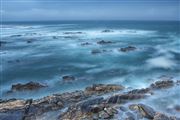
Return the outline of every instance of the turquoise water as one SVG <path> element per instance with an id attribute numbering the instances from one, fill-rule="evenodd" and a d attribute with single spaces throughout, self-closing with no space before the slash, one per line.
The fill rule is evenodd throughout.
<path id="1" fill-rule="evenodd" d="M 37 22 L 3 23 L 1 35 L 2 41 L 8 42 L 6 44 L 2 44 L 0 53 L 1 57 L 1 94 L 1 98 L 38 98 L 55 93 L 60 93 L 68 91 L 72 91 L 82 89 L 95 83 L 108 83 L 121 84 L 127 87 L 134 88 L 141 88 L 146 87 L 154 81 L 159 80 L 161 76 L 166 76 L 171 77 L 175 80 L 180 78 L 180 22 L 165 22 L 159 21 L 155 22 L 145 21 L 86 21 L 63 21 L 59 22 Z M 12 84 L 29 82 L 30 81 L 34 81 L 49 85 L 49 87 L 35 91 L 28 92 L 28 91 L 12 93 L 13 94 L 5 94 L 10 89 Z M 125 53 L 118 51 L 121 47 L 125 47 L 131 45 L 137 47 L 137 50 Z M 76 80 L 71 82 L 63 82 L 61 77 L 65 75 L 72 75 L 76 77 Z M 109 50 L 109 52 L 93 55 L 90 51 L 94 49 Z M 112 44 L 100 45 L 96 42 L 101 40 L 105 40 L 115 42 Z M 93 45 L 82 46 L 81 43 L 90 42 Z M 108 29 L 112 30 L 112 32 L 103 33 L 102 31 Z M 32 41 L 31 43 L 27 43 L 28 39 Z M 74 33 L 64 34 L 66 32 L 73 32 Z M 83 32 L 81 33 L 75 33 L 75 32 Z"/>

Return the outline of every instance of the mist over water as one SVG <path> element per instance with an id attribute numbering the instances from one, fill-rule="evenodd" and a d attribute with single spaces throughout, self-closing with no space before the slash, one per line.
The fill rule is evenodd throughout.
<path id="1" fill-rule="evenodd" d="M 70 21 L 68 22 L 50 22 L 38 23 L 34 22 L 24 23 L 9 23 L 3 24 L 1 36 L 2 36 L 2 41 L 7 43 L 1 45 L 1 49 L 0 53 L 2 61 L 0 65 L 2 67 L 1 74 L 2 72 L 1 87 L 1 99 L 12 98 L 40 98 L 52 94 L 83 89 L 87 86 L 97 83 L 121 84 L 128 88 L 144 88 L 153 82 L 160 79 L 163 76 L 171 77 L 175 80 L 180 79 L 180 39 L 179 22 L 151 22 L 111 21 L 98 22 L 92 21 Z M 11 89 L 12 84 L 22 83 L 26 83 L 32 81 L 34 81 L 48 85 L 49 87 L 41 89 L 37 91 L 26 91 L 7 94 L 5 93 Z M 179 96 L 178 90 L 174 88 L 175 89 L 169 89 L 169 96 L 171 101 L 178 101 L 179 97 L 172 97 L 175 95 Z M 65 75 L 72 75 L 77 79 L 71 82 L 64 82 L 61 77 Z M 134 46 L 138 49 L 134 51 L 126 52 L 119 51 L 119 49 L 128 46 Z M 154 104 L 154 100 L 158 99 L 167 98 L 161 92 L 154 98 L 148 100 L 150 104 Z M 90 54 L 93 49 L 105 50 L 110 51 L 97 54 Z M 114 42 L 113 43 L 104 45 L 97 44 L 97 42 L 102 40 Z M 92 44 L 85 46 L 80 45 L 87 42 Z M 104 30 L 112 30 L 109 32 L 101 32 Z M 167 105 L 168 101 L 163 103 Z M 153 105 L 157 108 L 160 107 Z M 162 110 L 164 108 L 158 108 Z"/>

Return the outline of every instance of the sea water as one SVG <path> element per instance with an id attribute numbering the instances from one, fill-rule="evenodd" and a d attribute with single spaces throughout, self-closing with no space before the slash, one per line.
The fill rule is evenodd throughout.
<path id="1" fill-rule="evenodd" d="M 180 22 L 172 21 L 122 21 L 57 21 L 49 22 L 9 22 L 2 24 L 1 33 L 1 41 L 6 42 L 5 44 L 1 43 L 1 52 L 0 50 L 1 61 L 0 65 L 1 69 L 1 78 L 0 82 L 1 92 L 1 99 L 14 98 L 22 98 L 24 99 L 31 98 L 35 99 L 56 93 L 60 93 L 83 89 L 88 86 L 96 83 L 113 84 L 120 84 L 128 88 L 136 89 L 137 88 L 143 88 L 147 87 L 156 80 L 159 80 L 163 77 L 169 77 L 175 80 L 180 79 Z M 30 82 L 31 81 L 38 82 L 42 84 L 47 84 L 49 87 L 34 91 L 26 91 L 11 93 L 7 94 L 13 84 Z M 169 101 L 178 101 L 180 97 L 178 90 L 174 88 L 169 94 Z M 71 75 L 77 78 L 73 81 L 69 82 L 64 82 L 61 77 L 65 75 Z M 138 49 L 134 51 L 126 52 L 119 51 L 119 49 L 128 46 L 134 46 Z M 95 55 L 90 52 L 95 49 L 110 51 Z M 107 44 L 103 45 L 97 44 L 97 42 L 102 40 L 114 42 L 111 44 Z M 167 98 L 161 92 L 154 99 Z M 92 44 L 85 46 L 80 45 L 87 42 Z M 108 32 L 103 32 L 103 30 L 111 30 Z M 148 101 L 152 103 L 153 99 Z M 26 42 L 30 40 L 30 43 Z"/>

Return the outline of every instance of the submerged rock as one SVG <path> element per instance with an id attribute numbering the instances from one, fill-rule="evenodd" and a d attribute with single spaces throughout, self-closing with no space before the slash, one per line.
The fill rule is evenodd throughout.
<path id="1" fill-rule="evenodd" d="M 23 35 L 11 35 L 13 36 L 9 36 L 12 37 L 21 37 Z"/>
<path id="2" fill-rule="evenodd" d="M 103 33 L 114 32 L 112 30 L 106 29 L 101 32 Z"/>
<path id="3" fill-rule="evenodd" d="M 64 32 L 64 34 L 82 34 L 84 32 Z"/>
<path id="4" fill-rule="evenodd" d="M 51 37 L 54 39 L 58 39 L 58 37 L 56 36 Z"/>
<path id="5" fill-rule="evenodd" d="M 137 48 L 133 46 L 127 46 L 129 47 L 120 48 L 119 51 L 124 52 L 128 52 L 136 50 Z"/>
<path id="6" fill-rule="evenodd" d="M 160 89 L 172 87 L 174 84 L 175 83 L 171 80 L 164 80 L 162 81 L 158 81 L 150 85 L 151 88 L 154 89 Z"/>
<path id="7" fill-rule="evenodd" d="M 36 90 L 44 87 L 48 87 L 45 85 L 43 85 L 39 83 L 35 82 L 30 82 L 25 84 L 17 83 L 19 84 L 12 85 L 11 90 L 12 92 L 17 91 L 31 90 Z"/>
<path id="8" fill-rule="evenodd" d="M 75 77 L 70 75 L 65 75 L 67 76 L 63 76 L 62 79 L 65 81 L 71 81 L 75 80 Z"/>
<path id="9" fill-rule="evenodd" d="M 0 47 L 1 47 L 6 44 L 8 43 L 4 41 L 0 41 Z"/>
<path id="10" fill-rule="evenodd" d="M 102 53 L 102 51 L 98 49 L 95 49 L 90 52 L 93 54 L 97 54 Z"/>
<path id="11" fill-rule="evenodd" d="M 99 41 L 96 43 L 102 45 L 114 43 L 110 41 L 106 41 L 102 40 L 100 41 Z"/>
<path id="12" fill-rule="evenodd" d="M 81 43 L 81 47 L 82 46 L 92 45 L 92 43 L 86 42 L 85 43 Z"/>

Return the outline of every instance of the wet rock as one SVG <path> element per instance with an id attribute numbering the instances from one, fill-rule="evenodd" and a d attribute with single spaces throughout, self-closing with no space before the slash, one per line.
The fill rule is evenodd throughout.
<path id="1" fill-rule="evenodd" d="M 153 110 L 154 109 L 146 105 L 142 104 L 133 104 L 129 106 L 129 109 L 132 110 L 139 111 L 140 114 L 144 117 L 148 119 L 153 119 L 155 115 L 156 112 Z"/>
<path id="2" fill-rule="evenodd" d="M 102 119 L 109 119 L 113 117 L 111 116 L 107 113 L 108 112 L 103 111 L 102 110 L 99 114 L 99 118 Z"/>
<path id="3" fill-rule="evenodd" d="M 91 86 L 86 88 L 85 91 L 86 94 L 102 94 L 115 91 L 122 90 L 124 89 L 124 87 L 120 85 L 108 84 L 109 85 L 101 84 L 95 84 Z"/>
<path id="4" fill-rule="evenodd" d="M 25 84 L 17 83 L 19 84 L 12 85 L 11 90 L 12 92 L 17 91 L 31 90 L 36 90 L 44 87 L 48 87 L 45 85 L 43 85 L 39 83 L 35 82 L 30 82 Z"/>
<path id="5" fill-rule="evenodd" d="M 143 98 L 147 97 L 143 94 L 120 94 L 122 95 L 117 95 L 111 96 L 108 100 L 107 98 L 107 103 L 117 104 L 122 103 L 129 102 L 127 101 L 134 100 Z"/>
<path id="6" fill-rule="evenodd" d="M 65 81 L 71 81 L 75 80 L 75 77 L 71 75 L 67 75 L 65 76 L 64 76 L 61 78 Z"/>
<path id="7" fill-rule="evenodd" d="M 39 115 L 49 111 L 52 111 L 60 109 L 64 107 L 63 99 L 61 97 L 57 96 L 53 96 L 55 95 L 51 96 L 48 96 L 44 98 L 33 101 L 32 105 L 31 105 L 29 114 L 35 115 Z"/>
<path id="8" fill-rule="evenodd" d="M 150 89 L 148 88 L 143 89 L 145 88 L 141 89 L 135 89 L 128 92 L 128 94 L 143 94 L 150 93 Z"/>
<path id="9" fill-rule="evenodd" d="M 171 120 L 169 117 L 164 114 L 160 113 L 156 113 L 156 115 L 155 115 L 153 120 Z"/>
<path id="10" fill-rule="evenodd" d="M 106 29 L 107 30 L 103 30 L 102 33 L 114 32 L 112 30 Z"/>
<path id="11" fill-rule="evenodd" d="M 89 112 L 99 110 L 97 109 L 101 109 L 100 108 L 96 106 L 96 107 L 92 105 L 97 105 L 103 102 L 103 97 L 99 97 L 101 98 L 96 98 L 88 100 L 85 101 L 77 105 L 80 106 L 81 110 L 85 112 Z"/>
<path id="12" fill-rule="evenodd" d="M 174 84 L 175 83 L 171 80 L 165 80 L 161 81 L 158 81 L 150 85 L 150 88 L 155 89 L 160 89 L 172 87 Z"/>
<path id="13" fill-rule="evenodd" d="M 81 43 L 81 47 L 82 46 L 92 45 L 92 43 L 86 42 L 85 43 Z"/>
<path id="14" fill-rule="evenodd" d="M 1 101 L 0 106 L 0 112 L 6 111 L 9 110 L 17 109 L 24 108 L 24 106 L 26 102 L 25 100 L 9 99 L 11 100 L 7 100 Z"/>
<path id="15" fill-rule="evenodd" d="M 103 109 L 105 110 L 103 111 L 107 112 L 110 116 L 114 116 L 114 114 L 118 114 L 118 112 L 115 108 L 111 107 L 108 107 Z"/>
<path id="16" fill-rule="evenodd" d="M 114 43 L 110 41 L 106 41 L 102 40 L 100 41 L 99 41 L 96 43 L 102 45 Z"/>
<path id="17" fill-rule="evenodd" d="M 91 54 L 97 54 L 102 53 L 102 51 L 98 49 L 95 49 L 91 51 Z"/>
<path id="18" fill-rule="evenodd" d="M 124 52 L 128 52 L 136 50 L 137 48 L 133 46 L 127 46 L 129 47 L 120 48 L 119 51 Z"/>

